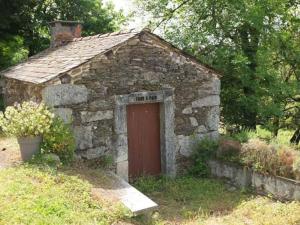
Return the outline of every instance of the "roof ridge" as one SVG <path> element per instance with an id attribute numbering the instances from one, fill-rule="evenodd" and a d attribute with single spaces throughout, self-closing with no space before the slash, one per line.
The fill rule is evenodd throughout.
<path id="1" fill-rule="evenodd" d="M 74 38 L 70 41 L 68 42 L 75 42 L 83 40 L 88 40 L 98 38 L 107 38 L 105 37 L 120 35 L 124 34 L 137 33 L 141 31 L 135 28 L 132 29 L 127 29 L 121 30 L 114 32 L 99 34 L 88 36 L 76 38 Z"/>

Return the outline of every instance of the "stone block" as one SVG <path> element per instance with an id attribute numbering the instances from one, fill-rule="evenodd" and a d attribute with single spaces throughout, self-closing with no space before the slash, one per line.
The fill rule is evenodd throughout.
<path id="1" fill-rule="evenodd" d="M 122 178 L 126 181 L 128 181 L 128 161 L 121 161 L 123 162 L 118 162 L 116 165 L 116 174 Z"/>
<path id="2" fill-rule="evenodd" d="M 82 122 L 86 122 L 84 123 L 90 122 L 104 120 L 112 119 L 113 117 L 113 112 L 112 110 L 108 110 L 106 111 L 102 111 L 92 112 L 82 111 L 81 114 L 81 118 Z"/>
<path id="3" fill-rule="evenodd" d="M 214 131 L 207 133 L 207 137 L 213 140 L 217 141 L 219 138 L 219 132 L 217 131 Z"/>
<path id="4" fill-rule="evenodd" d="M 198 126 L 198 122 L 196 118 L 194 117 L 190 117 L 189 120 L 190 118 L 190 122 L 193 127 L 197 127 Z"/>
<path id="5" fill-rule="evenodd" d="M 212 96 L 208 96 L 197 100 L 192 102 L 192 108 L 198 108 L 210 106 L 216 106 L 220 105 L 220 99 L 219 95 L 210 95 Z"/>
<path id="6" fill-rule="evenodd" d="M 126 105 L 117 105 L 115 109 L 115 132 L 116 134 L 120 134 L 127 133 L 127 120 L 126 115 L 127 117 L 126 109 Z"/>
<path id="7" fill-rule="evenodd" d="M 295 190 L 293 194 L 292 199 L 294 199 L 298 201 L 300 201 L 300 185 L 297 185 L 295 188 Z"/>
<path id="8" fill-rule="evenodd" d="M 90 101 L 88 106 L 91 111 L 103 110 L 107 110 L 111 108 L 112 108 L 112 106 L 111 102 L 105 100 L 99 99 L 96 100 L 91 102 Z"/>
<path id="9" fill-rule="evenodd" d="M 81 154 L 83 158 L 90 159 L 95 159 L 100 157 L 104 155 L 107 150 L 107 147 L 103 146 L 99 147 L 88 149 Z"/>
<path id="10" fill-rule="evenodd" d="M 190 156 L 192 152 L 192 148 L 194 144 L 198 141 L 200 141 L 206 138 L 214 140 L 217 140 L 219 136 L 219 133 L 216 131 L 212 132 L 204 133 L 199 133 L 195 135 L 188 136 L 180 135 L 177 136 L 177 140 L 179 151 L 180 154 L 184 156 L 188 157 Z"/>
<path id="11" fill-rule="evenodd" d="M 207 133 L 207 130 L 205 126 L 201 125 L 198 127 L 197 126 L 196 133 Z"/>
<path id="12" fill-rule="evenodd" d="M 92 138 L 93 134 L 92 130 L 92 126 L 75 126 L 74 129 L 74 134 L 75 136 L 77 149 L 82 150 L 84 149 L 88 149 L 93 147 L 92 142 Z"/>
<path id="13" fill-rule="evenodd" d="M 47 86 L 42 92 L 42 97 L 45 103 L 50 106 L 60 106 L 76 104 L 87 102 L 88 98 L 88 91 L 86 87 L 82 85 L 62 84 L 58 84 L 60 85 L 55 85 Z"/>
<path id="14" fill-rule="evenodd" d="M 128 160 L 128 144 L 127 135 L 118 135 L 116 142 L 116 156 L 115 161 L 118 162 L 124 161 Z"/>
<path id="15" fill-rule="evenodd" d="M 193 112 L 192 107 L 187 107 L 183 109 L 182 112 L 184 114 L 192 114 Z"/>
<path id="16" fill-rule="evenodd" d="M 73 114 L 72 109 L 68 108 L 54 108 L 54 113 L 55 115 L 60 117 L 65 123 L 71 123 L 73 119 L 72 112 Z"/>
<path id="17" fill-rule="evenodd" d="M 254 172 L 253 171 L 252 178 L 252 182 L 251 182 L 253 187 L 259 190 L 263 190 L 264 188 L 265 181 L 264 176 L 258 173 Z"/>
<path id="18" fill-rule="evenodd" d="M 220 93 L 221 86 L 221 82 L 219 78 L 214 77 L 212 82 L 212 86 L 211 84 L 212 89 L 211 94 L 214 94 L 219 95 Z"/>
<path id="19" fill-rule="evenodd" d="M 218 130 L 219 126 L 220 116 L 220 109 L 217 105 L 216 107 L 213 107 L 208 111 L 207 116 L 207 126 L 209 130 L 214 131 Z"/>
<path id="20" fill-rule="evenodd" d="M 285 199 L 293 199 L 294 192 L 296 185 L 295 186 L 292 182 L 288 182 L 283 180 L 279 178 L 277 178 L 276 182 L 276 186 L 277 194 L 280 198 Z"/>
<path id="21" fill-rule="evenodd" d="M 190 156 L 192 152 L 191 147 L 192 144 L 190 136 L 178 135 L 177 138 L 179 150 L 179 153 L 184 156 L 188 157 Z"/>

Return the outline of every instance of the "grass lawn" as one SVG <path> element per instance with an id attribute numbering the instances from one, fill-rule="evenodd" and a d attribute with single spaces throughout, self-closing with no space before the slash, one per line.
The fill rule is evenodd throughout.
<path id="1" fill-rule="evenodd" d="M 287 203 L 277 202 L 264 197 L 256 197 L 238 190 L 229 190 L 222 182 L 210 179 L 184 178 L 178 178 L 174 180 L 163 178 L 159 179 L 147 178 L 140 179 L 135 185 L 160 205 L 159 210 L 150 216 L 140 216 L 130 219 L 130 214 L 120 205 L 109 203 L 97 198 L 92 197 L 91 190 L 93 186 L 106 185 L 106 181 L 100 170 L 86 168 L 84 173 L 80 168 L 63 168 L 58 170 L 32 165 L 24 165 L 13 168 L 3 169 L 0 173 L 0 224 L 129 224 L 226 224 L 230 225 L 249 224 L 273 225 L 292 224 L 300 224 L 300 203 L 293 202 Z"/>
<path id="2" fill-rule="evenodd" d="M 101 169 L 89 168 L 85 165 L 77 164 L 72 166 L 55 169 L 44 166 L 32 164 L 28 164 L 0 170 L 0 224 L 37 224 L 41 225 L 72 224 L 85 225 L 94 224 L 107 225 L 111 224 L 118 225 L 130 224 L 141 225 L 145 224 L 154 225 L 170 224 L 177 225 L 191 224 L 208 225 L 287 225 L 300 225 L 300 202 L 281 203 L 265 197 L 255 196 L 240 190 L 232 190 L 221 181 L 210 179 L 203 179 L 183 177 L 173 180 L 165 178 L 156 179 L 152 178 L 141 178 L 134 185 L 140 190 L 159 204 L 159 210 L 150 216 L 131 217 L 130 213 L 121 206 L 115 203 L 105 201 L 92 193 L 93 187 L 100 187 L 109 186 L 109 182 Z M 17 157 L 16 143 L 10 140 L 0 139 L 1 148 L 5 147 Z M 3 151 L 1 156 L 9 156 L 9 152 Z"/>
<path id="3" fill-rule="evenodd" d="M 19 167 L 0 170 L 0 224 L 47 224 L 51 225 L 58 224 L 110 224 L 126 217 L 128 213 L 122 206 L 113 204 L 97 199 L 93 199 L 91 192 L 92 184 L 88 181 L 77 176 L 67 174 L 68 170 L 58 171 L 51 169 L 43 168 L 31 165 L 18 166 Z"/>
<path id="4" fill-rule="evenodd" d="M 266 197 L 256 196 L 241 190 L 232 190 L 221 182 L 211 179 L 200 179 L 184 177 L 171 180 L 165 178 L 157 180 L 150 178 L 141 179 L 134 185 L 150 197 L 160 205 L 160 210 L 149 218 L 143 217 L 137 218 L 137 224 L 155 224 L 160 225 L 175 224 L 182 225 L 186 224 L 213 225 L 268 225 L 300 225 L 300 202 L 294 202 L 284 203 L 272 200 Z"/>

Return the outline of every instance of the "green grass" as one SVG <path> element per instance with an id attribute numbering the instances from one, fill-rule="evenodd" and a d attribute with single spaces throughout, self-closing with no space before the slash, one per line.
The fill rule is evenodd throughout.
<path id="1" fill-rule="evenodd" d="M 0 224 L 18 224 L 48 225 L 65 224 L 88 225 L 93 224 L 106 225 L 110 224 L 127 225 L 131 224 L 140 225 L 168 225 L 185 225 L 189 224 L 198 225 L 283 225 L 300 225 L 300 202 L 281 203 L 267 198 L 253 195 L 248 192 L 240 190 L 228 190 L 228 186 L 221 181 L 210 179 L 201 179 L 190 177 L 182 177 L 171 179 L 164 177 L 158 178 L 140 178 L 134 185 L 152 199 L 159 204 L 159 210 L 150 216 L 140 216 L 131 218 L 129 213 L 121 206 L 113 202 L 106 202 L 99 196 L 91 194 L 93 187 L 111 187 L 110 181 L 101 170 L 94 168 L 88 168 L 81 163 L 57 169 L 51 168 L 44 165 L 26 164 L 0 171 Z"/>
<path id="2" fill-rule="evenodd" d="M 268 142 L 271 143 L 283 145 L 291 145 L 290 142 L 291 137 L 292 137 L 294 132 L 292 130 L 280 129 L 278 133 L 277 137 L 273 137 L 272 133 L 268 130 L 261 127 L 262 126 L 258 126 L 257 125 L 256 130 L 244 130 L 238 133 L 236 133 L 230 136 L 226 135 L 225 136 L 225 137 L 234 139 L 235 140 L 239 141 L 242 143 L 247 142 L 249 139 L 254 138 L 259 138 Z M 292 147 L 296 147 L 298 146 L 294 146 Z"/>
<path id="3" fill-rule="evenodd" d="M 223 182 L 210 179 L 200 179 L 185 177 L 173 180 L 165 178 L 158 179 L 150 178 L 143 178 L 138 180 L 135 184 L 137 188 L 145 193 L 160 205 L 160 210 L 151 216 L 153 217 L 140 217 L 135 219 L 135 224 L 155 224 L 159 225 L 168 224 L 193 224 L 236 225 L 248 224 L 259 225 L 280 225 L 285 224 L 287 225 L 300 224 L 300 203 L 293 202 L 287 203 L 276 202 L 265 197 L 258 197 L 241 190 L 228 191 Z"/>
<path id="4" fill-rule="evenodd" d="M 0 224 L 49 224 L 53 225 L 58 224 L 111 224 L 114 222 L 126 217 L 126 212 L 121 206 L 112 204 L 92 198 L 91 191 L 92 185 L 88 181 L 67 173 L 69 171 L 59 172 L 53 169 L 40 167 L 32 165 L 25 165 L 17 167 L 3 170 L 0 171 Z"/>
<path id="5" fill-rule="evenodd" d="M 229 190 L 223 182 L 212 179 L 200 179 L 189 177 L 184 177 L 173 179 L 163 177 L 159 179 L 153 178 L 141 178 L 134 185 L 159 204 L 159 210 L 150 216 L 141 216 L 130 218 L 130 214 L 120 205 L 92 197 L 91 190 L 93 186 L 102 187 L 110 182 L 101 177 L 101 172 L 96 169 L 89 169 L 76 165 L 76 167 L 65 167 L 58 170 L 40 166 L 28 164 L 0 171 L 0 224 L 54 224 L 82 224 L 86 225 L 93 224 L 134 224 L 138 225 L 149 224 L 164 225 L 169 224 L 230 225 L 252 224 L 257 225 L 295 225 L 300 224 L 300 202 L 283 203 L 274 201 L 265 197 L 258 197 L 241 190 Z"/>

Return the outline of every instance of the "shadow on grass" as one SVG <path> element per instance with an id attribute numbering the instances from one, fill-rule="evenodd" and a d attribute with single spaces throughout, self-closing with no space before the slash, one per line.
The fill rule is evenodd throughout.
<path id="1" fill-rule="evenodd" d="M 223 216 L 231 213 L 242 202 L 251 198 L 250 194 L 245 193 L 240 190 L 233 190 L 229 191 L 225 183 L 221 181 L 213 179 L 208 179 L 189 177 L 180 177 L 175 179 L 171 179 L 164 177 L 157 178 L 149 177 L 145 177 L 139 179 L 132 185 L 149 197 L 159 205 L 158 211 L 148 215 L 143 215 L 123 220 L 129 224 L 143 225 L 166 224 L 201 224 L 210 217 L 215 216 Z M 100 187 L 106 189 L 114 189 L 115 187 L 112 179 L 109 178 L 104 170 L 100 168 L 94 168 L 82 162 L 77 162 L 71 166 L 58 169 L 65 174 L 78 177 L 89 182 L 94 187 Z"/>
<path id="2" fill-rule="evenodd" d="M 250 195 L 237 190 L 228 191 L 225 184 L 223 182 L 212 179 L 201 179 L 190 177 L 181 177 L 173 180 L 164 177 L 159 179 L 151 178 L 141 178 L 134 184 L 138 189 L 147 195 L 159 204 L 159 211 L 149 216 L 139 216 L 131 221 L 135 224 L 189 224 L 187 223 L 197 224 L 212 216 L 220 216 L 229 214 L 243 201 L 249 199 Z"/>
<path id="3" fill-rule="evenodd" d="M 213 179 L 206 179 L 190 177 L 180 177 L 175 179 L 171 179 L 164 177 L 157 178 L 149 177 L 139 179 L 132 185 L 156 202 L 159 206 L 158 211 L 148 215 L 143 215 L 123 220 L 129 224 L 143 225 L 166 224 L 198 224 L 212 216 L 221 216 L 229 214 L 242 202 L 250 198 L 250 194 L 245 193 L 238 190 L 229 191 L 227 186 L 221 181 Z M 87 181 L 94 187 L 98 187 L 106 189 L 114 189 L 114 185 L 113 180 L 108 177 L 106 172 L 100 168 L 94 168 L 82 162 L 71 165 L 60 169 L 58 171 L 71 176 L 75 176 Z"/>

